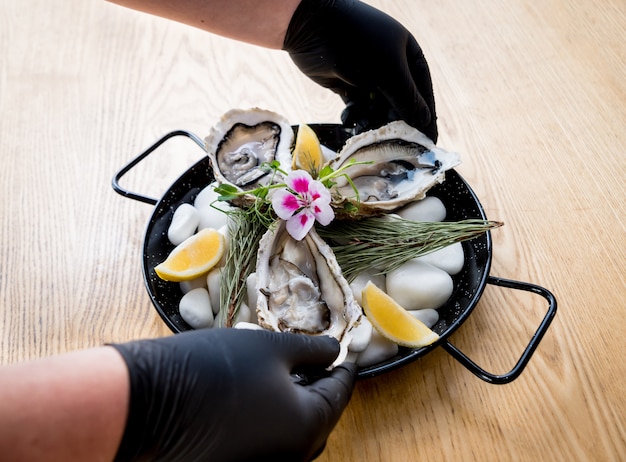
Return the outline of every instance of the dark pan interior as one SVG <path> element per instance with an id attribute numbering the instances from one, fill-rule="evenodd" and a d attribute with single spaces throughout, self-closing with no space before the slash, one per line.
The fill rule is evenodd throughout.
<path id="1" fill-rule="evenodd" d="M 164 260 L 174 247 L 167 238 L 167 230 L 174 212 L 181 203 L 192 203 L 199 192 L 214 180 L 208 160 L 206 156 L 184 173 L 167 191 L 157 204 L 145 231 L 143 266 L 144 278 L 147 290 L 158 313 L 171 330 L 177 333 L 192 329 L 182 319 L 178 310 L 178 304 L 182 294 L 178 284 L 161 280 L 152 269 Z M 475 307 L 485 287 L 491 263 L 491 238 L 489 232 L 464 243 L 465 263 L 463 270 L 454 277 L 454 291 L 447 303 L 438 309 L 440 320 L 433 328 L 440 336 L 440 340 L 427 347 L 418 349 L 401 348 L 396 356 L 384 362 L 359 370 L 359 377 L 371 377 L 395 368 L 414 360 L 436 347 L 459 327 Z M 431 189 L 428 195 L 438 197 L 445 204 L 447 211 L 446 220 L 455 221 L 470 218 L 486 219 L 483 208 L 471 188 L 455 170 L 448 171 L 445 181 Z M 312 125 L 322 143 L 337 151 L 351 134 L 342 126 L 331 124 Z"/>

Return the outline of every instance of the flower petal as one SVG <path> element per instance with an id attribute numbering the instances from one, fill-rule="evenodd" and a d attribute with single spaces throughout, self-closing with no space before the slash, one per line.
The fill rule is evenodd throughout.
<path id="1" fill-rule="evenodd" d="M 334 218 L 334 211 L 330 205 L 331 195 L 327 188 L 319 181 L 313 181 L 310 186 L 309 191 L 309 195 L 312 199 L 309 208 L 319 223 L 325 226 L 329 224 Z"/>
<path id="2" fill-rule="evenodd" d="M 286 228 L 290 235 L 295 239 L 299 241 L 303 239 L 306 235 L 313 225 L 315 220 L 311 213 L 308 212 L 307 209 L 303 209 L 303 210 L 287 220 Z"/>
<path id="3" fill-rule="evenodd" d="M 315 201 L 319 200 L 330 203 L 331 199 L 331 195 L 328 189 L 319 181 L 313 180 L 309 186 L 309 193 L 311 198 Z"/>
<path id="4" fill-rule="evenodd" d="M 311 207 L 311 211 L 315 217 L 315 218 L 321 225 L 325 226 L 329 224 L 333 220 L 335 216 L 333 208 L 330 206 L 329 202 L 315 201 Z"/>
<path id="5" fill-rule="evenodd" d="M 304 194 L 308 192 L 311 185 L 314 181 L 311 176 L 307 171 L 303 170 L 297 170 L 290 172 L 286 180 L 286 184 L 298 194 Z"/>
<path id="6" fill-rule="evenodd" d="M 284 189 L 280 189 L 273 192 L 271 200 L 273 208 L 278 217 L 285 220 L 290 218 L 301 207 L 297 198 L 291 193 Z"/>
<path id="7" fill-rule="evenodd" d="M 331 195 L 327 188 L 319 181 L 313 179 L 307 171 L 301 170 L 296 170 L 289 173 L 286 179 L 286 188 L 275 190 L 271 196 L 272 205 L 276 214 L 282 219 L 287 221 L 287 230 L 292 237 L 297 240 L 302 240 L 313 226 L 316 220 L 325 226 L 334 219 L 334 211 L 330 205 Z"/>

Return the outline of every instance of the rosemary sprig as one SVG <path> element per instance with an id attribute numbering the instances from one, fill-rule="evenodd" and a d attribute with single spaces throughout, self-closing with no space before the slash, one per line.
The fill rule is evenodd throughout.
<path id="1" fill-rule="evenodd" d="M 258 200 L 250 209 L 236 209 L 229 213 L 229 229 L 230 239 L 225 266 L 221 269 L 220 280 L 220 309 L 216 319 L 218 327 L 232 327 L 246 291 L 246 280 L 249 275 L 256 270 L 256 259 L 259 241 L 268 228 L 269 224 L 275 221 L 270 207 L 266 207 Z"/>
<path id="2" fill-rule="evenodd" d="M 335 220 L 329 226 L 316 228 L 319 235 L 329 243 L 347 280 L 351 281 L 360 273 L 368 269 L 375 268 L 382 274 L 390 272 L 409 260 L 442 248 L 457 242 L 461 242 L 475 237 L 495 228 L 502 226 L 501 222 L 476 219 L 469 219 L 453 222 L 416 222 L 398 218 L 391 219 L 387 217 L 373 217 L 355 221 L 345 221 Z"/>

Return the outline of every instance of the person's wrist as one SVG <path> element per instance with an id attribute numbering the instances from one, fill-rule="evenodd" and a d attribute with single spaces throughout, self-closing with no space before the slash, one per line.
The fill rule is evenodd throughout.
<path id="1" fill-rule="evenodd" d="M 311 42 L 319 38 L 324 31 L 331 27 L 328 23 L 331 19 L 332 13 L 328 10 L 334 2 L 327 0 L 300 0 L 290 19 L 283 41 L 282 49 L 290 53 L 297 52 L 308 48 Z M 319 19 L 324 18 L 326 22 L 325 27 Z"/>

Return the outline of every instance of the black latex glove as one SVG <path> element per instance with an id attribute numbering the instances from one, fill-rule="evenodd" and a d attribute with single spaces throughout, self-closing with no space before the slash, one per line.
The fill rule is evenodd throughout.
<path id="1" fill-rule="evenodd" d="M 424 133 L 436 143 L 437 135 L 435 105 L 429 68 L 420 47 L 413 36 L 398 22 L 384 13 L 364 3 L 354 0 L 302 0 L 295 12 L 288 27 L 283 46 L 300 70 L 314 81 L 340 95 L 347 105 L 342 114 L 342 122 L 349 127 L 355 126 L 359 132 L 367 129 L 376 128 L 392 120 L 402 119 Z"/>
<path id="2" fill-rule="evenodd" d="M 115 461 L 215 461 L 246 460 L 299 461 L 310 460 L 322 451 L 327 438 L 348 403 L 354 384 L 356 366 L 347 363 L 336 367 L 328 374 L 309 385 L 302 385 L 291 373 L 296 367 L 320 374 L 338 356 L 339 346 L 334 338 L 238 329 L 207 329 L 183 333 L 159 339 L 138 341 L 114 345 L 124 358 L 130 374 L 130 400 L 127 424 Z"/>

